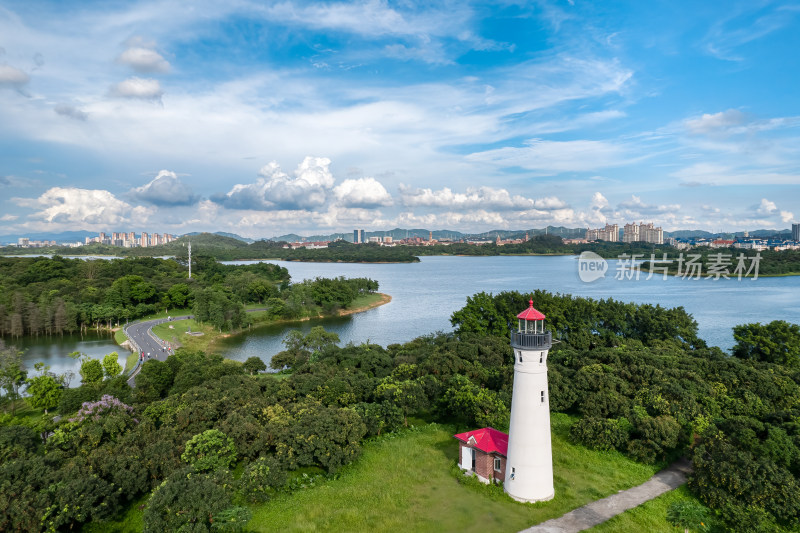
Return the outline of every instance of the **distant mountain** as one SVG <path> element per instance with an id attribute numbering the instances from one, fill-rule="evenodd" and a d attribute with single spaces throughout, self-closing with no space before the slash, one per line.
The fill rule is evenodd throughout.
<path id="1" fill-rule="evenodd" d="M 664 237 L 686 239 L 707 238 L 711 238 L 715 236 L 715 234 L 702 230 L 678 230 L 671 232 L 664 232 Z"/>
<path id="2" fill-rule="evenodd" d="M 494 240 L 499 234 L 502 239 L 523 238 L 527 232 L 529 237 L 546 234 L 561 236 L 563 238 L 575 238 L 585 236 L 586 228 L 572 228 L 547 226 L 547 228 L 543 228 L 523 230 L 493 230 L 476 234 L 466 234 L 458 231 L 445 229 L 433 230 L 418 228 L 410 229 L 396 228 L 384 231 L 365 231 L 365 238 L 374 237 L 390 237 L 394 240 L 399 240 L 407 238 L 420 238 L 427 241 L 431 236 L 436 240 L 459 240 L 463 239 L 488 240 Z M 322 235 L 309 235 L 287 234 L 267 239 L 273 241 L 300 242 L 307 241 L 332 241 L 338 239 L 353 242 L 353 232 Z"/>
<path id="3" fill-rule="evenodd" d="M 250 238 L 243 237 L 237 234 L 225 232 L 213 232 L 212 234 L 235 239 L 244 242 L 251 243 L 255 242 L 255 240 Z M 183 235 L 186 236 L 193 236 L 202 234 L 206 234 L 206 232 L 193 232 Z"/>

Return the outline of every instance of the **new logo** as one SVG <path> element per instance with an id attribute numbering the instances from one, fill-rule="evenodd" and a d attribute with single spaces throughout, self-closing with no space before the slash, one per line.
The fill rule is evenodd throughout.
<path id="1" fill-rule="evenodd" d="M 608 269 L 608 264 L 605 259 L 593 252 L 589 251 L 585 251 L 580 254 L 578 261 L 578 271 L 579 277 L 582 281 L 587 283 L 592 282 L 604 277 Z"/>

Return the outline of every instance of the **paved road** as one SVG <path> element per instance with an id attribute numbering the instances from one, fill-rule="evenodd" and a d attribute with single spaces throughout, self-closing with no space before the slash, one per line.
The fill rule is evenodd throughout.
<path id="1" fill-rule="evenodd" d="M 159 339 L 152 333 L 151 328 L 154 326 L 168 321 L 168 319 L 155 319 L 131 324 L 125 328 L 125 332 L 128 337 L 133 343 L 134 347 L 138 349 L 140 356 L 143 351 L 145 355 L 145 361 L 149 359 L 156 359 L 164 362 L 171 352 L 168 348 L 168 343 Z M 135 384 L 135 377 L 142 366 L 138 365 L 127 381 L 132 388 Z M 172 317 L 172 321 L 192 318 L 192 315 L 184 316 Z"/>
<path id="2" fill-rule="evenodd" d="M 519 533 L 576 533 L 595 526 L 625 511 L 657 497 L 686 483 L 688 474 L 692 469 L 690 462 L 684 458 L 674 463 L 667 468 L 659 472 L 643 484 L 580 507 L 558 518 L 550 520 L 524 530 Z"/>

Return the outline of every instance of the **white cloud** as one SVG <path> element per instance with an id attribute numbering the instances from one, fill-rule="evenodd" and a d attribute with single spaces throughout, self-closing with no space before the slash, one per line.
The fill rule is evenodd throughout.
<path id="1" fill-rule="evenodd" d="M 135 199 L 157 205 L 169 206 L 188 205 L 196 204 L 200 197 L 194 194 L 191 188 L 180 180 L 175 173 L 167 170 L 161 170 L 155 178 L 147 184 L 129 191 L 129 195 Z"/>
<path id="2" fill-rule="evenodd" d="M 106 190 L 53 187 L 36 199 L 16 198 L 18 205 L 40 210 L 29 216 L 31 218 L 64 225 L 72 225 L 80 227 L 91 226 L 106 226 L 124 223 L 145 223 L 153 210 L 139 206 L 133 206 L 117 198 L 110 192 Z"/>
<path id="3" fill-rule="evenodd" d="M 328 194 L 335 181 L 329 169 L 330 158 L 307 156 L 295 171 L 292 177 L 283 172 L 277 162 L 272 162 L 261 169 L 259 173 L 262 177 L 252 184 L 237 184 L 227 193 L 212 196 L 212 200 L 228 208 L 235 209 L 306 209 L 320 206 L 326 203 Z"/>
<path id="4" fill-rule="evenodd" d="M 414 206 L 470 209 L 478 207 L 498 209 L 558 209 L 567 206 L 564 202 L 554 196 L 535 200 L 518 195 L 512 195 L 505 189 L 501 189 L 484 186 L 467 188 L 465 193 L 458 193 L 453 191 L 448 187 L 438 190 L 427 188 L 419 188 L 413 189 L 401 184 L 400 191 L 403 205 L 410 207 Z"/>
<path id="5" fill-rule="evenodd" d="M 156 51 L 152 49 L 138 46 L 127 48 L 117 59 L 119 63 L 128 65 L 138 72 L 143 73 L 165 73 L 170 71 L 170 64 Z"/>
<path id="6" fill-rule="evenodd" d="M 17 215 L 6 214 L 1 217 L 0 216 L 0 221 L 6 222 L 11 221 L 13 221 L 19 218 Z"/>
<path id="7" fill-rule="evenodd" d="M 5 64 L 0 64 L 0 86 L 20 87 L 30 81 L 30 77 L 23 71 L 15 67 Z"/>
<path id="8" fill-rule="evenodd" d="M 333 193 L 342 205 L 348 207 L 365 207 L 389 206 L 393 204 L 391 197 L 383 185 L 372 177 L 352 179 L 345 180 L 339 185 L 333 189 Z"/>
<path id="9" fill-rule="evenodd" d="M 595 192 L 592 197 L 590 205 L 592 209 L 603 209 L 609 206 L 609 202 L 603 194 L 599 192 Z"/>
<path id="10" fill-rule="evenodd" d="M 685 125 L 689 132 L 694 134 L 715 135 L 722 134 L 728 132 L 732 129 L 737 128 L 746 122 L 747 118 L 745 114 L 738 110 L 731 109 L 726 111 L 713 114 L 704 114 L 700 117 L 685 120 Z"/>
<path id="11" fill-rule="evenodd" d="M 782 221 L 782 222 L 787 223 L 791 222 L 794 220 L 794 216 L 792 212 L 784 211 L 780 211 L 780 217 Z"/>
<path id="12" fill-rule="evenodd" d="M 126 98 L 132 98 L 152 100 L 160 100 L 163 94 L 159 80 L 144 78 L 132 77 L 113 86 L 111 92 L 113 95 Z"/>
<path id="13" fill-rule="evenodd" d="M 754 207 L 756 211 L 759 215 L 763 215 L 767 216 L 776 213 L 778 209 L 775 203 L 766 199 L 767 198 L 762 198 L 760 204 Z"/>

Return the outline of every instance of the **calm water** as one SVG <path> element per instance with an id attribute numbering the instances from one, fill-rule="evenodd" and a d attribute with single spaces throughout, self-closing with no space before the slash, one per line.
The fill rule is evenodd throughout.
<path id="1" fill-rule="evenodd" d="M 12 344 L 23 351 L 23 360 L 28 370 L 29 376 L 35 375 L 34 363 L 43 362 L 51 367 L 51 371 L 57 374 L 73 372 L 75 376 L 70 382 L 70 386 L 74 387 L 80 385 L 80 377 L 79 373 L 80 361 L 71 358 L 66 355 L 75 351 L 83 353 L 95 359 L 101 359 L 106 355 L 115 351 L 119 354 L 119 362 L 124 368 L 126 356 L 131 352 L 118 346 L 110 335 L 99 335 L 94 332 L 82 335 L 72 335 L 32 338 L 24 338 L 16 340 L 5 339 L 7 344 Z"/>
<path id="2" fill-rule="evenodd" d="M 467 297 L 481 291 L 496 293 L 506 290 L 530 291 L 539 289 L 600 299 L 609 297 L 626 302 L 659 304 L 665 307 L 682 306 L 698 320 L 700 335 L 711 344 L 727 349 L 733 345 L 732 327 L 737 324 L 781 319 L 800 323 L 800 276 L 789 277 L 730 280 L 687 280 L 670 277 L 665 280 L 660 277 L 620 280 L 615 279 L 616 262 L 612 260 L 606 278 L 590 283 L 581 282 L 577 274 L 577 258 L 573 256 L 555 257 L 423 257 L 420 263 L 402 264 L 350 264 L 274 262 L 288 269 L 294 281 L 323 276 L 368 277 L 380 281 L 380 291 L 391 295 L 393 299 L 389 304 L 351 317 L 298 323 L 291 327 L 306 331 L 318 324 L 338 334 L 343 344 L 369 342 L 385 345 L 404 342 L 428 333 L 451 330 L 450 315 L 465 305 Z M 249 334 L 227 339 L 224 345 L 225 356 L 239 361 L 256 354 L 266 360 L 283 348 L 281 341 L 287 327 L 256 328 Z"/>
<path id="3" fill-rule="evenodd" d="M 380 282 L 380 291 L 391 295 L 393 299 L 389 304 L 350 317 L 302 322 L 291 325 L 256 328 L 245 334 L 226 339 L 222 349 L 226 357 L 240 361 L 255 354 L 266 361 L 283 348 L 282 340 L 286 332 L 294 328 L 306 331 L 318 324 L 338 334 L 343 344 L 369 342 L 384 345 L 406 342 L 421 335 L 452 329 L 449 320 L 451 314 L 465 305 L 467 297 L 481 291 L 496 293 L 506 290 L 530 291 L 539 289 L 595 298 L 612 298 L 627 302 L 659 304 L 665 307 L 683 306 L 698 321 L 701 336 L 711 344 L 727 349 L 733 345 L 732 326 L 752 322 L 767 322 L 778 319 L 800 323 L 800 276 L 735 280 L 686 280 L 671 277 L 665 280 L 660 277 L 620 280 L 614 279 L 616 264 L 612 261 L 606 278 L 590 283 L 581 282 L 577 274 L 577 258 L 572 256 L 556 257 L 423 257 L 421 263 L 399 264 L 348 264 L 269 261 L 288 268 L 294 282 L 321 276 L 369 277 Z M 27 342 L 26 362 L 45 360 L 56 371 L 77 370 L 77 365 L 65 355 L 76 350 L 98 357 L 119 349 L 110 338 L 54 339 Z"/>

